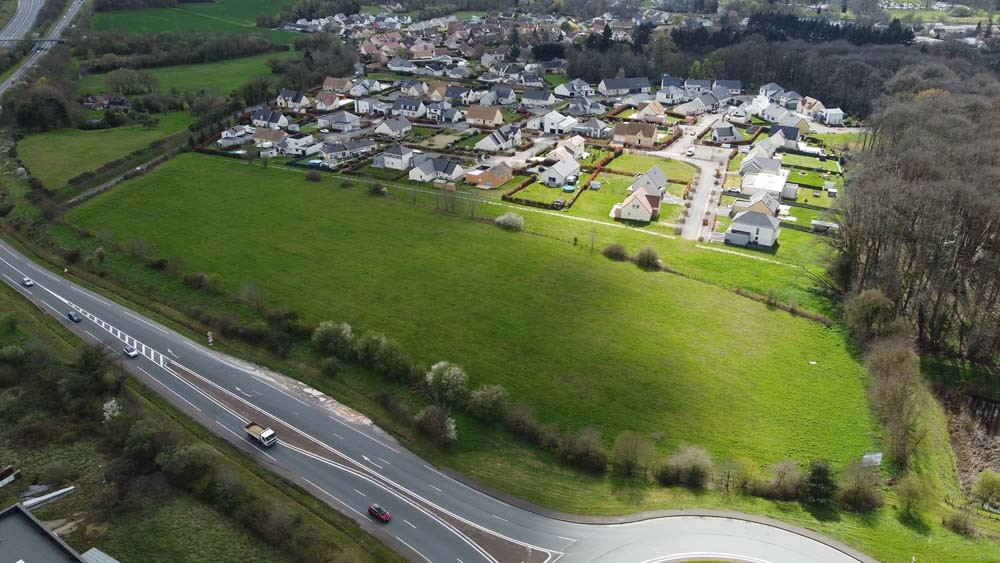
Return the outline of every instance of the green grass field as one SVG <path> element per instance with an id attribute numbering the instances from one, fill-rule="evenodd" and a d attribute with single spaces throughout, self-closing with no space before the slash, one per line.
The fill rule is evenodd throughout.
<path id="1" fill-rule="evenodd" d="M 841 172 L 839 164 L 833 159 L 820 160 L 819 158 L 786 153 L 782 155 L 781 162 L 786 165 L 812 169 L 837 173 Z"/>
<path id="2" fill-rule="evenodd" d="M 474 221 L 462 221 L 390 200 L 375 200 L 363 192 L 307 183 L 299 171 L 260 168 L 198 155 L 184 155 L 70 212 L 70 222 L 95 230 L 114 231 L 119 240 L 139 238 L 149 241 L 154 255 L 182 255 L 190 270 L 220 273 L 231 290 L 253 280 L 270 300 L 291 305 L 309 320 L 332 318 L 387 332 L 421 363 L 447 358 L 466 366 L 474 382 L 499 382 L 536 407 L 542 419 L 570 429 L 593 423 L 609 437 L 624 429 L 666 433 L 665 447 L 685 441 L 706 446 L 717 455 L 745 455 L 762 463 L 790 456 L 802 460 L 823 456 L 842 464 L 873 447 L 873 429 L 864 398 L 864 377 L 840 332 L 778 312 L 703 283 L 671 275 L 646 273 L 541 237 L 511 235 Z M 240 245 L 202 244 L 213 232 L 225 232 Z M 414 242 L 439 240 L 444 235 L 450 240 L 448 253 Z M 407 283 L 387 293 L 384 283 L 405 279 Z M 747 333 L 766 346 L 747 346 Z M 370 221 L 372 216 L 392 216 L 394 221 Z M 266 209 L 269 221 L 255 220 Z M 432 338 L 424 327 L 437 326 Z M 359 243 L 378 238 L 378 245 Z M 310 237 L 299 236 L 307 225 Z"/>
<path id="3" fill-rule="evenodd" d="M 693 178 L 696 172 L 696 168 L 690 164 L 665 158 L 629 153 L 621 155 L 610 162 L 606 167 L 615 170 L 630 172 L 636 174 L 645 172 L 654 165 L 659 166 L 668 179 L 688 182 Z"/>
<path id="4" fill-rule="evenodd" d="M 18 155 L 32 174 L 40 179 L 46 188 L 53 189 L 63 185 L 66 181 L 86 171 L 93 170 L 108 162 L 148 145 L 156 140 L 185 129 L 194 119 L 187 112 L 172 112 L 155 115 L 160 121 L 157 127 L 148 130 L 139 124 L 109 129 L 87 131 L 76 129 L 66 129 L 50 132 L 30 134 L 18 142 Z"/>
<path id="5" fill-rule="evenodd" d="M 839 150 L 850 149 L 856 149 L 860 148 L 861 141 L 864 137 L 864 133 L 825 133 L 814 136 L 824 141 L 825 147 Z"/>
<path id="6" fill-rule="evenodd" d="M 458 148 L 474 149 L 476 143 L 489 135 L 486 133 L 479 133 L 477 134 L 467 135 L 460 140 L 454 147 Z"/>
<path id="7" fill-rule="evenodd" d="M 130 10 L 95 13 L 92 25 L 95 30 L 113 30 L 144 34 L 185 31 L 215 34 L 245 34 L 264 35 L 276 42 L 289 43 L 300 34 L 292 32 L 264 29 L 256 26 L 256 16 L 260 14 L 275 14 L 284 6 L 291 4 L 294 0 L 217 0 L 209 3 L 187 3 L 175 8 Z"/>
<path id="8" fill-rule="evenodd" d="M 257 76 L 271 73 L 266 63 L 272 59 L 288 59 L 300 56 L 295 51 L 270 53 L 249 57 L 210 63 L 160 67 L 147 70 L 158 79 L 157 92 L 169 92 L 174 89 L 181 91 L 196 92 L 203 91 L 225 95 Z M 105 73 L 87 75 L 80 80 L 79 89 L 82 94 L 104 92 L 108 90 L 105 84 Z"/>
<path id="9" fill-rule="evenodd" d="M 556 199 L 561 199 L 567 202 L 575 194 L 562 192 L 561 188 L 549 187 L 538 182 L 534 182 L 515 194 L 515 197 L 530 200 L 547 204 L 552 204 Z"/>
<path id="10" fill-rule="evenodd" d="M 543 75 L 544 81 L 550 86 L 548 87 L 554 88 L 560 85 L 570 81 L 570 79 L 567 75 L 557 74 L 547 74 Z"/>

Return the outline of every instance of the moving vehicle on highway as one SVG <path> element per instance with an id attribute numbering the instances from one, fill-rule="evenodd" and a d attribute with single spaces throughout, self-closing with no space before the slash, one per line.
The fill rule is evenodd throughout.
<path id="1" fill-rule="evenodd" d="M 82 317 L 75 311 L 70 311 L 66 313 L 67 318 L 71 321 L 75 323 L 79 323 L 82 321 Z"/>
<path id="2" fill-rule="evenodd" d="M 372 504 L 368 506 L 368 511 L 371 516 L 376 519 L 383 523 L 387 523 L 390 521 L 391 517 L 390 513 L 386 510 L 379 504 Z"/>
<path id="3" fill-rule="evenodd" d="M 23 277 L 21 282 L 24 287 L 31 287 L 35 285 L 34 281 L 28 277 Z"/>
<path id="4" fill-rule="evenodd" d="M 135 348 L 131 346 L 127 346 L 122 351 L 123 355 L 129 358 L 136 358 L 139 354 Z"/>
<path id="5" fill-rule="evenodd" d="M 272 447 L 276 442 L 276 434 L 272 429 L 263 426 L 255 422 L 251 421 L 244 426 L 244 428 L 246 433 L 249 438 L 259 443 L 264 447 Z"/>

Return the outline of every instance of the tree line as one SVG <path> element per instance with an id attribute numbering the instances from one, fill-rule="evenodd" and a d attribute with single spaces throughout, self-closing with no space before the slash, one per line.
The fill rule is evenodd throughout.
<path id="1" fill-rule="evenodd" d="M 832 240 L 839 254 L 831 267 L 832 280 L 848 295 L 876 288 L 886 297 L 894 315 L 905 319 L 911 325 L 921 348 L 929 352 L 956 355 L 978 363 L 995 365 L 1000 355 L 1000 193 L 997 189 L 1000 174 L 996 161 L 1000 144 L 986 117 L 1000 111 L 1000 84 L 993 76 L 967 71 L 955 66 L 936 63 L 906 67 L 888 85 L 884 107 L 872 117 L 870 139 L 840 204 L 843 227 Z"/>
<path id="2" fill-rule="evenodd" d="M 184 3 L 211 3 L 215 0 L 95 0 L 94 5 L 94 11 L 99 12 L 153 8 L 172 8 Z"/>
<path id="3" fill-rule="evenodd" d="M 73 56 L 81 60 L 80 70 L 83 74 L 106 72 L 120 68 L 148 68 L 186 64 L 199 64 L 287 50 L 287 46 L 274 43 L 265 37 L 231 34 L 216 35 L 182 32 L 173 32 L 149 35 L 115 31 L 99 31 L 75 38 L 71 44 Z"/>

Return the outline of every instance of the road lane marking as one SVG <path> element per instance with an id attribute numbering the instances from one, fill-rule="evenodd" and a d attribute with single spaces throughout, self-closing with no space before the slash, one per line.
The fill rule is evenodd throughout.
<path id="1" fill-rule="evenodd" d="M 186 403 L 199 412 L 203 412 L 199 407 L 178 393 L 173 389 L 166 385 L 153 375 L 149 372 L 140 366 L 136 366 L 137 368 L 159 384 L 165 388 Z"/>
<path id="2" fill-rule="evenodd" d="M 74 285 L 70 285 L 71 289 L 73 289 L 82 294 L 87 296 L 108 307 L 112 307 L 112 304 Z"/>
<path id="3" fill-rule="evenodd" d="M 333 436 L 337 437 L 339 439 L 343 440 L 344 438 L 344 437 L 336 433 L 333 433 Z"/>
<path id="4" fill-rule="evenodd" d="M 353 490 L 358 494 L 362 496 L 366 496 L 362 492 L 355 488 Z"/>
<path id="5" fill-rule="evenodd" d="M 425 556 L 419 551 L 403 540 L 397 536 L 392 536 L 407 547 L 413 551 L 422 558 L 429 563 L 433 563 L 430 559 Z"/>
<path id="6" fill-rule="evenodd" d="M 374 442 L 379 444 L 396 453 L 400 451 L 392 447 L 365 433 L 349 424 L 346 423 L 328 414 L 328 418 L 350 429 Z"/>
<path id="7" fill-rule="evenodd" d="M 378 459 L 384 463 L 388 465 L 393 465 L 382 457 L 377 457 L 377 459 Z"/>
<path id="8" fill-rule="evenodd" d="M 167 351 L 170 355 L 174 357 L 179 359 L 179 356 L 175 353 L 169 348 L 168 347 Z"/>
<path id="9" fill-rule="evenodd" d="M 242 441 L 246 441 L 243 435 L 238 434 L 232 430 L 216 419 L 216 423 Z M 269 458 L 277 463 L 278 461 L 277 459 L 263 451 L 259 448 L 254 447 L 253 449 Z"/>
<path id="10" fill-rule="evenodd" d="M 169 336 L 171 334 L 169 332 L 142 318 L 126 310 L 122 310 L 124 314 L 164 334 Z"/>
<path id="11" fill-rule="evenodd" d="M 375 463 L 369 458 L 365 455 L 363 453 L 362 457 L 364 460 L 380 470 L 383 469 L 381 466 Z"/>
<path id="12" fill-rule="evenodd" d="M 12 285 L 18 288 L 29 295 L 33 295 L 33 293 L 21 284 L 5 274 L 2 275 L 10 281 Z"/>
<path id="13" fill-rule="evenodd" d="M 252 398 L 252 396 L 244 391 L 238 387 L 235 387 L 235 390 L 248 398 Z"/>
<path id="14" fill-rule="evenodd" d="M 88 330 L 84 328 L 84 332 L 99 342 L 101 342 L 101 339 L 96 336 Z"/>
<path id="15" fill-rule="evenodd" d="M 415 529 L 416 529 L 416 526 L 408 521 L 409 520 L 403 519 L 404 523 L 405 523 Z"/>
<path id="16" fill-rule="evenodd" d="M 444 492 L 439 488 L 433 485 L 428 485 L 432 488 L 440 493 Z"/>
<path id="17" fill-rule="evenodd" d="M 504 522 L 508 522 L 508 523 L 510 522 L 506 519 L 493 514 L 491 514 L 492 517 L 502 521 Z"/>

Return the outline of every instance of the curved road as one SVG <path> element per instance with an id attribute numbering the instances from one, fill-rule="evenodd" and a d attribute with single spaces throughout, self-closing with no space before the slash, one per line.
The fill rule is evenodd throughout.
<path id="1" fill-rule="evenodd" d="M 118 354 L 125 344 L 136 347 L 142 355 L 123 363 L 136 377 L 210 430 L 240 447 L 269 467 L 299 483 L 413 561 L 444 562 L 553 562 L 561 558 L 567 561 L 652 563 L 701 559 L 778 563 L 867 563 L 873 560 L 831 540 L 781 524 L 762 523 L 753 518 L 682 515 L 619 523 L 586 523 L 575 521 L 583 518 L 528 510 L 497 499 L 453 479 L 425 463 L 361 415 L 294 380 L 219 353 L 38 266 L 5 243 L 0 243 L 0 276 L 87 341 L 102 342 Z M 251 419 L 270 425 L 279 435 L 279 444 L 268 450 L 259 449 L 242 437 L 242 424 Z M 363 513 L 370 502 L 380 502 L 392 512 L 393 520 L 387 525 L 376 524 Z M 74 310 L 83 317 L 80 323 L 71 323 L 65 314 Z M 26 288 L 20 281 L 29 276 L 36 284 Z"/>

